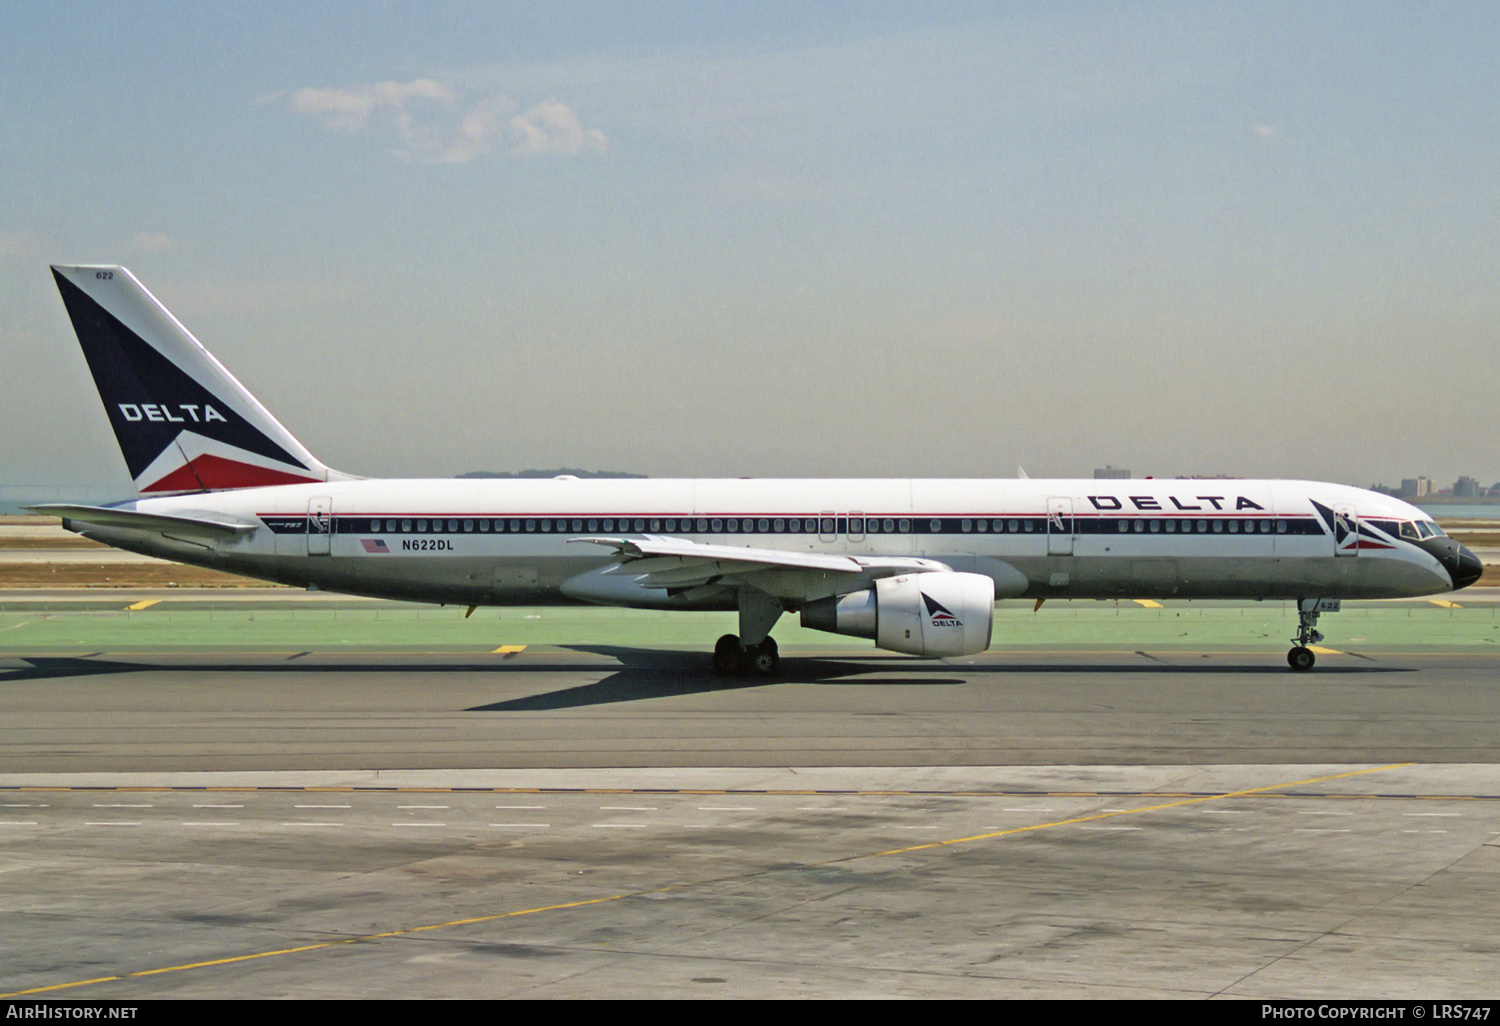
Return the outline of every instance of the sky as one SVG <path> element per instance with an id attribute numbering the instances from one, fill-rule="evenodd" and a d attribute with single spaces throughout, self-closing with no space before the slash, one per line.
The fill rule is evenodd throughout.
<path id="1" fill-rule="evenodd" d="M 1396 483 L 1404 476 L 1500 478 L 1494 416 L 1500 312 L 1500 4 L 918 3 L 92 3 L 0 0 L 0 483 L 129 488 L 129 480 L 46 265 L 124 263 L 324 463 L 358 475 L 407 477 L 565 466 L 678 476 L 1084 476 L 1107 463 L 1158 476 L 1204 474 Z"/>

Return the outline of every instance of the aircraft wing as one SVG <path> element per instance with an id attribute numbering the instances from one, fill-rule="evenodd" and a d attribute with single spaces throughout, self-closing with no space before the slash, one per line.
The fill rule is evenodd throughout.
<path id="1" fill-rule="evenodd" d="M 912 557 L 870 557 L 697 543 L 682 538 L 646 537 L 585 537 L 569 541 L 610 546 L 622 559 L 610 574 L 632 576 L 641 588 L 683 590 L 713 584 L 750 584 L 774 596 L 801 600 L 867 586 L 870 580 L 909 572 L 950 571 L 951 567 L 938 561 Z"/>
<path id="2" fill-rule="evenodd" d="M 66 504 L 42 504 L 26 507 L 29 511 L 59 516 L 67 520 L 106 527 L 127 528 L 217 539 L 230 539 L 253 531 L 260 525 L 254 522 L 232 518 L 220 513 L 204 513 L 193 515 L 150 513 L 121 508 Z"/>

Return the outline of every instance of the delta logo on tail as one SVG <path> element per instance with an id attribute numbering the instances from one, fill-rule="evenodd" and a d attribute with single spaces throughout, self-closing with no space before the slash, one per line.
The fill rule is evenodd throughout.
<path id="1" fill-rule="evenodd" d="M 922 597 L 925 603 L 930 623 L 935 627 L 962 627 L 963 623 L 950 611 L 922 591 Z"/>
<path id="2" fill-rule="evenodd" d="M 139 335 L 82 288 L 54 269 L 54 276 L 135 485 L 142 494 L 217 490 L 312 482 L 325 478 L 236 411 L 235 404 L 216 394 Z M 95 277 L 114 283 L 114 271 L 98 270 Z"/>

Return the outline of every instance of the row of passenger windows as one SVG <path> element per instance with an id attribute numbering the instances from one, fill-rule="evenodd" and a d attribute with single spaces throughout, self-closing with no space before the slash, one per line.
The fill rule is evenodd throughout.
<path id="1" fill-rule="evenodd" d="M 1265 534 L 1271 533 L 1273 521 L 1267 520 L 1196 520 L 1152 519 L 1148 521 L 1133 520 L 1133 533 L 1145 533 L 1148 529 L 1152 533 L 1174 533 L 1180 529 L 1182 533 L 1210 533 L 1241 533 L 1251 534 L 1257 532 Z M 1118 522 L 1118 533 L 1126 533 L 1132 530 L 1132 522 L 1122 520 Z M 1287 521 L 1275 521 L 1275 533 L 1287 533 Z"/>
<path id="2" fill-rule="evenodd" d="M 914 523 L 910 518 L 849 518 L 840 518 L 634 518 L 576 519 L 554 518 L 507 519 L 439 519 L 435 518 L 369 519 L 368 530 L 375 533 L 581 533 L 585 532 L 676 533 L 777 533 L 836 534 L 842 526 L 850 535 L 912 534 Z M 1268 533 L 1288 533 L 1287 520 L 1189 519 L 1150 518 L 1117 520 L 1119 533 Z M 963 533 L 1042 533 L 1047 528 L 1044 521 L 1033 519 L 964 519 L 956 523 Z M 915 521 L 918 533 L 943 533 L 953 529 L 953 522 L 935 518 Z M 1080 519 L 1074 528 L 1080 533 L 1097 531 L 1106 522 Z"/>

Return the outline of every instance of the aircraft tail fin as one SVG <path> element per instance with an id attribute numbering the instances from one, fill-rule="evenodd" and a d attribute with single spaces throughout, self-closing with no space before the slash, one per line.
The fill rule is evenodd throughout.
<path id="1" fill-rule="evenodd" d="M 144 494 L 208 491 L 318 481 L 345 477 L 320 463 L 245 389 L 127 269 L 117 266 L 52 266 L 53 274 L 137 490 Z"/>

